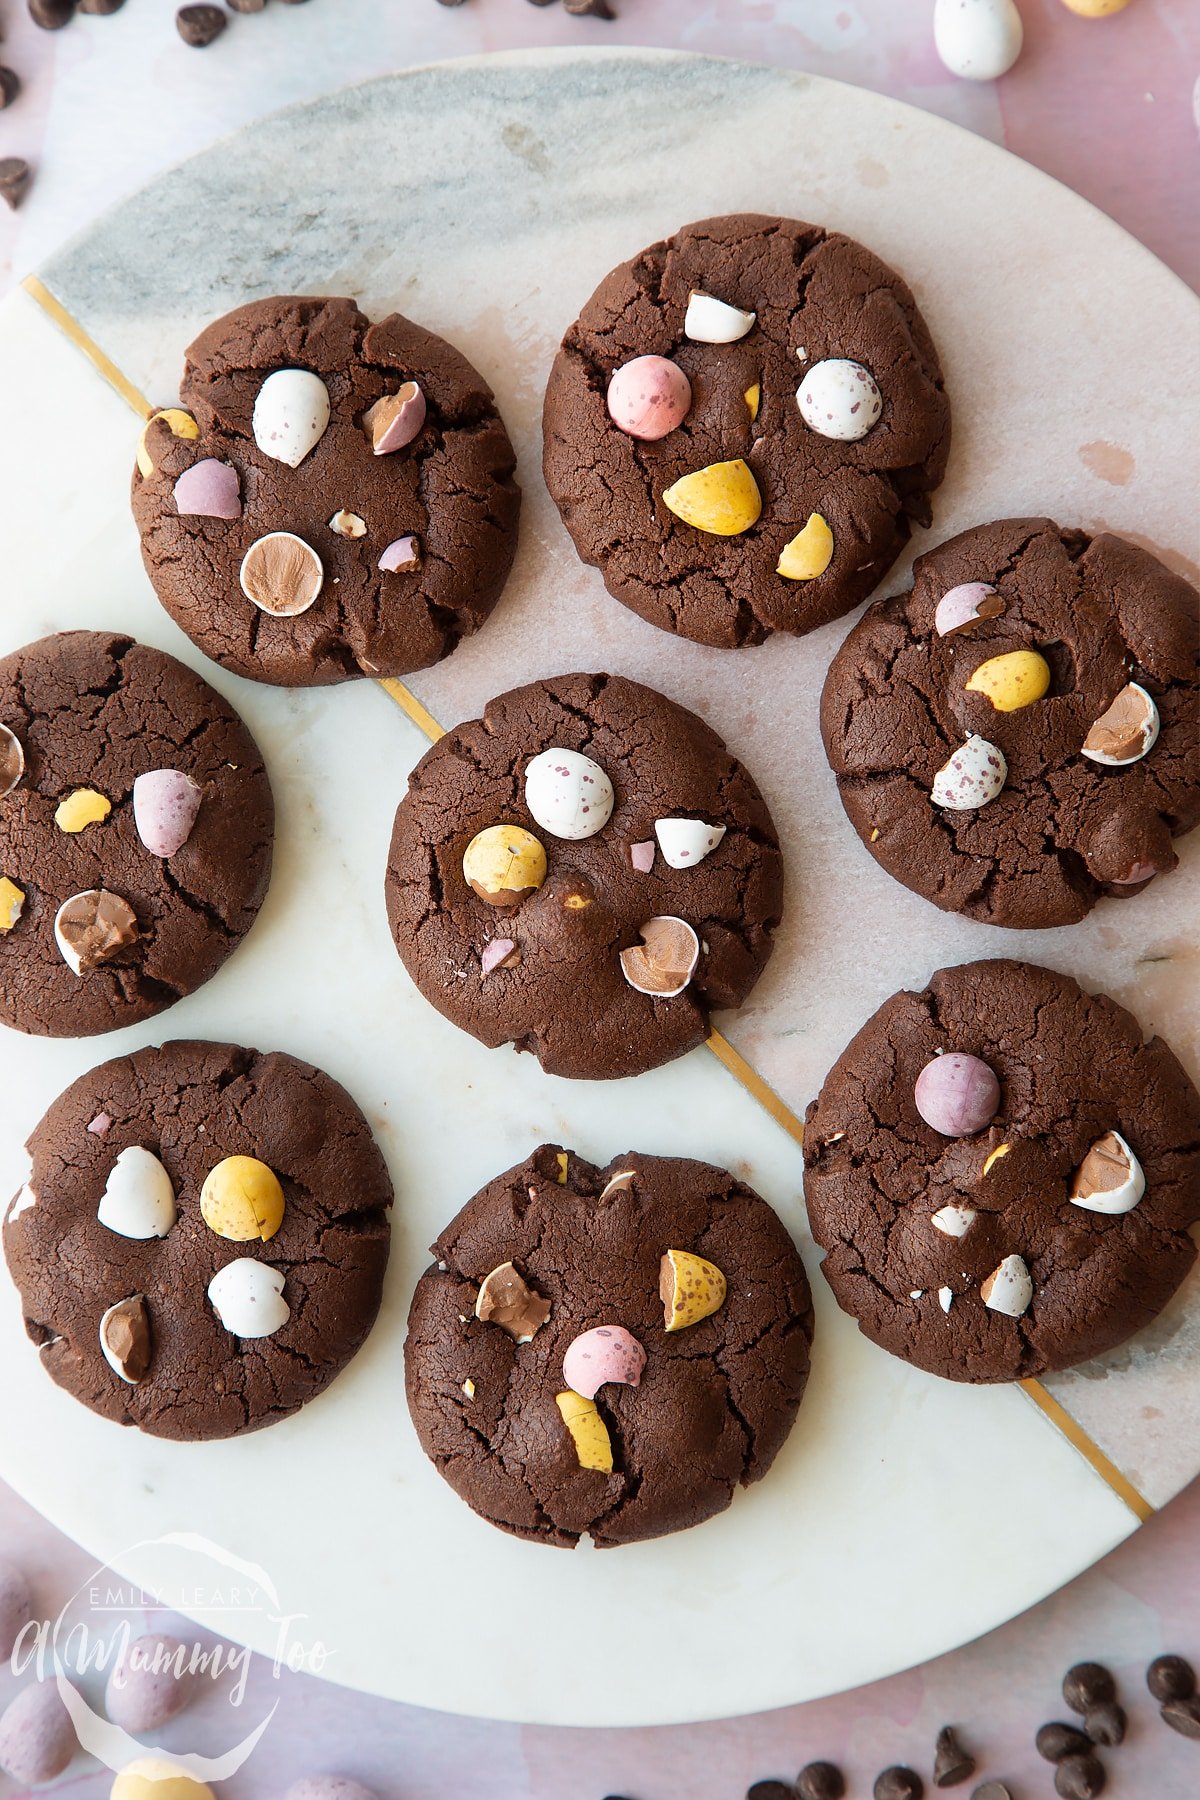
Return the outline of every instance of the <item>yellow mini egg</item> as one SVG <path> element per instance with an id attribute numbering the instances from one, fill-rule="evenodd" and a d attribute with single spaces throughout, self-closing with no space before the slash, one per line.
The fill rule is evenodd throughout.
<path id="1" fill-rule="evenodd" d="M 285 1199 L 279 1179 L 267 1165 L 252 1157 L 237 1155 L 225 1159 L 212 1169 L 203 1184 L 200 1200 L 201 1212 L 206 1224 L 220 1237 L 233 1242 L 269 1241 L 282 1225 L 285 1209 Z"/>
<path id="2" fill-rule="evenodd" d="M 752 424 L 756 421 L 759 413 L 761 400 L 761 384 L 755 382 L 744 392 L 744 399 L 747 406 Z"/>
<path id="3" fill-rule="evenodd" d="M 683 522 L 712 535 L 733 536 L 748 530 L 761 517 L 762 499 L 754 475 L 743 459 L 737 459 L 711 465 L 681 478 L 663 493 L 663 502 Z"/>
<path id="4" fill-rule="evenodd" d="M 93 823 L 103 822 L 112 810 L 112 804 L 104 795 L 90 788 L 75 789 L 60 802 L 55 813 L 55 823 L 59 830 L 68 834 L 77 834 Z"/>
<path id="5" fill-rule="evenodd" d="M 1071 11 L 1081 17 L 1089 19 L 1099 19 L 1114 15 L 1125 9 L 1131 0 L 1063 0 L 1063 4 Z"/>
<path id="6" fill-rule="evenodd" d="M 1051 670 L 1045 658 L 1035 651 L 1017 650 L 996 656 L 979 665 L 965 684 L 966 691 L 980 693 L 987 697 L 995 711 L 1008 712 L 1019 710 L 1044 697 L 1050 688 Z"/>
<path id="7" fill-rule="evenodd" d="M 0 934 L 7 933 L 15 927 L 22 913 L 26 897 L 25 892 L 7 877 L 0 877 Z"/>
<path id="8" fill-rule="evenodd" d="M 663 1301 L 665 1329 L 669 1332 L 685 1329 L 716 1313 L 724 1303 L 727 1289 L 726 1277 L 715 1264 L 690 1252 L 670 1249 L 662 1257 L 660 1267 L 660 1297 Z"/>
<path id="9" fill-rule="evenodd" d="M 191 1776 L 178 1764 L 157 1756 L 136 1759 L 117 1775 L 110 1791 L 110 1800 L 214 1800 L 213 1789 Z"/>
<path id="10" fill-rule="evenodd" d="M 194 418 L 187 412 L 178 408 L 168 408 L 153 414 L 144 426 L 140 435 L 136 456 L 137 467 L 143 478 L 147 479 L 153 472 L 155 466 L 148 449 L 147 439 L 151 426 L 160 421 L 164 422 L 176 439 L 193 441 L 199 438 L 201 432 Z"/>
<path id="11" fill-rule="evenodd" d="M 834 540 L 832 531 L 826 520 L 818 513 L 812 513 L 801 531 L 784 547 L 777 565 L 777 573 L 790 580 L 805 581 L 816 579 L 828 568 L 834 554 Z"/>
<path id="12" fill-rule="evenodd" d="M 569 1389 L 556 1394 L 556 1404 L 574 1443 L 581 1468 L 611 1474 L 613 1469 L 612 1447 L 608 1431 L 594 1402 Z"/>
<path id="13" fill-rule="evenodd" d="M 541 887 L 547 875 L 547 859 L 544 847 L 534 835 L 519 825 L 490 826 L 477 834 L 468 845 L 463 858 L 463 876 L 478 896 L 493 906 L 513 906 Z"/>

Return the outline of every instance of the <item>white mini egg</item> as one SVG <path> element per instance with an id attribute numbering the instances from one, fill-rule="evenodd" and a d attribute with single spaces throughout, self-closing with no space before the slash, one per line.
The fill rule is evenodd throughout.
<path id="1" fill-rule="evenodd" d="M 288 368 L 274 371 L 263 383 L 256 398 L 253 411 L 253 433 L 259 449 L 265 455 L 295 468 L 308 456 L 325 432 L 330 420 L 330 401 L 328 391 L 320 377 L 307 370 Z"/>
<path id="2" fill-rule="evenodd" d="M 238 1338 L 250 1340 L 270 1337 L 290 1320 L 291 1309 L 283 1298 L 285 1278 L 281 1272 L 253 1258 L 240 1258 L 226 1265 L 214 1276 L 207 1289 L 208 1297 L 225 1329 Z"/>
<path id="3" fill-rule="evenodd" d="M 869 370 L 858 362 L 843 358 L 833 358 L 818 362 L 808 369 L 795 394 L 802 417 L 811 430 L 828 439 L 851 442 L 866 436 L 878 421 L 882 410 L 882 398 L 879 388 Z"/>
<path id="4" fill-rule="evenodd" d="M 1023 45 L 1023 24 L 1014 0 L 934 0 L 934 37 L 938 56 L 951 73 L 969 80 L 990 81 L 1008 72 L 1018 59 Z"/>
<path id="5" fill-rule="evenodd" d="M 665 861 L 673 870 L 695 867 L 721 842 L 726 833 L 727 827 L 689 818 L 664 818 L 655 821 L 655 832 Z"/>
<path id="6" fill-rule="evenodd" d="M 974 733 L 935 774 L 931 794 L 934 804 L 949 810 L 972 810 L 986 805 L 1000 793 L 1007 779 L 1007 762 L 999 747 Z"/>
<path id="7" fill-rule="evenodd" d="M 746 336 L 755 324 L 756 312 L 741 310 L 713 296 L 694 290 L 690 295 L 685 317 L 684 334 L 692 341 L 716 344 L 736 342 Z"/>
<path id="8" fill-rule="evenodd" d="M 538 826 L 553 836 L 565 840 L 581 840 L 589 838 L 601 831 L 611 818 L 615 797 L 611 781 L 603 769 L 591 759 L 573 750 L 553 747 L 535 756 L 528 765 L 525 774 L 525 801 Z"/>
<path id="9" fill-rule="evenodd" d="M 141 1146 L 130 1146 L 119 1154 L 110 1172 L 97 1214 L 98 1222 L 121 1237 L 139 1241 L 165 1237 L 174 1226 L 177 1216 L 175 1194 L 169 1174 L 157 1156 Z"/>

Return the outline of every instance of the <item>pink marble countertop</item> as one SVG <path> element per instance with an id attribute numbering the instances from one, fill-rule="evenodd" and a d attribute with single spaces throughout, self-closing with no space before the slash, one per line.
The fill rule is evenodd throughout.
<path id="1" fill-rule="evenodd" d="M 21 154 L 36 165 L 37 182 L 21 212 L 0 219 L 0 286 L 10 286 L 105 206 L 222 133 L 271 108 L 417 61 L 540 44 L 622 43 L 680 48 L 802 68 L 892 94 L 985 134 L 1050 172 L 1124 224 L 1192 285 L 1200 285 L 1200 219 L 1196 175 L 1200 57 L 1198 0 L 1135 0 L 1119 18 L 1096 24 L 1075 19 L 1058 0 L 1020 0 L 1027 46 L 1014 72 L 996 85 L 957 83 L 933 54 L 930 0 L 613 0 L 621 17 L 611 25 L 514 0 L 473 0 L 451 9 L 429 0 L 328 0 L 241 18 L 209 52 L 186 51 L 173 34 L 173 0 L 139 0 L 111 19 L 84 18 L 53 36 L 33 29 L 21 8 L 10 8 L 3 56 L 26 84 L 18 103 L 0 115 L 0 155 Z M 220 1790 L 236 1800 L 280 1795 L 300 1773 L 333 1769 L 371 1783 L 384 1800 L 586 1800 L 617 1792 L 649 1800 L 737 1800 L 753 1778 L 789 1775 L 816 1754 L 842 1761 L 861 1796 L 885 1762 L 911 1760 L 926 1771 L 937 1726 L 959 1720 L 986 1773 L 1009 1779 L 1018 1798 L 1050 1793 L 1049 1770 L 1031 1750 L 1035 1726 L 1061 1712 L 1056 1685 L 1068 1661 L 1095 1655 L 1117 1669 L 1135 1716 L 1128 1744 L 1108 1757 L 1114 1800 L 1191 1800 L 1200 1790 L 1200 1749 L 1160 1727 L 1140 1680 L 1147 1659 L 1166 1648 L 1200 1658 L 1200 1484 L 1196 1484 L 1089 1574 L 991 1636 L 921 1669 L 828 1701 L 766 1715 L 677 1730 L 569 1732 L 489 1725 L 365 1699 L 309 1677 L 254 1669 L 254 1690 L 280 1711 L 245 1770 Z M 39 1612 L 51 1618 L 87 1570 L 86 1557 L 0 1488 L 0 1549 L 30 1569 Z M 91 1800 L 108 1792 L 109 1778 L 80 1762 L 53 1791 Z M 670 1654 L 631 1635 L 629 1654 Z M 22 1684 L 0 1672 L 0 1705 Z M 212 1696 L 213 1745 L 227 1740 Z M 420 1620 L 396 1619 L 397 1633 L 420 1632 Z M 1103 271 L 1080 270 L 1081 282 L 1103 282 Z M 714 1656 L 737 1654 L 737 1645 L 714 1644 Z"/>

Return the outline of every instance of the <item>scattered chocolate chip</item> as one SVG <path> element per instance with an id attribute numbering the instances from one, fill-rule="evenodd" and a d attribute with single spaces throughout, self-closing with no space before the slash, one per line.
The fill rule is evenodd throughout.
<path id="1" fill-rule="evenodd" d="M 873 1790 L 874 1800 L 922 1800 L 924 1793 L 924 1784 L 920 1776 L 913 1770 L 905 1766 L 892 1766 L 882 1772 L 876 1779 Z"/>
<path id="2" fill-rule="evenodd" d="M 754 1783 L 746 1792 L 746 1800 L 795 1800 L 795 1789 L 789 1784 L 772 1778 Z"/>
<path id="3" fill-rule="evenodd" d="M 799 1772 L 796 1785 L 798 1800 L 843 1800 L 846 1790 L 844 1776 L 838 1767 L 827 1761 L 815 1761 L 808 1764 Z"/>
<path id="4" fill-rule="evenodd" d="M 33 22 L 41 28 L 49 30 L 57 30 L 69 23 L 74 13 L 75 7 L 74 0 L 28 0 L 28 11 Z"/>
<path id="5" fill-rule="evenodd" d="M 99 16 L 108 16 L 113 14 L 123 6 L 125 0 L 77 0 L 79 12 Z"/>
<path id="6" fill-rule="evenodd" d="M 998 1781 L 988 1781 L 974 1789 L 971 1796 L 971 1800 L 1013 1800 L 1012 1792 L 1006 1785 Z"/>
<path id="7" fill-rule="evenodd" d="M 5 108 L 11 104 L 20 91 L 21 84 L 18 75 L 9 68 L 0 66 L 0 108 Z"/>
<path id="8" fill-rule="evenodd" d="M 1107 1778 L 1104 1766 L 1095 1755 L 1071 1755 L 1057 1764 L 1054 1781 L 1056 1793 L 1064 1800 L 1093 1800 L 1103 1792 Z"/>
<path id="9" fill-rule="evenodd" d="M 0 157 L 0 198 L 12 209 L 19 207 L 27 192 L 31 181 L 31 171 L 28 163 L 20 157 Z"/>
<path id="10" fill-rule="evenodd" d="M 1173 1700 L 1190 1698 L 1196 1692 L 1196 1677 L 1191 1665 L 1181 1656 L 1170 1654 L 1158 1657 L 1149 1665 L 1146 1675 L 1146 1684 L 1152 1696 L 1161 1703 Z"/>
<path id="11" fill-rule="evenodd" d="M 934 1785 L 939 1788 L 949 1788 L 966 1781 L 976 1770 L 976 1760 L 963 1749 L 952 1726 L 945 1726 L 938 1732 L 933 1775 Z"/>
<path id="12" fill-rule="evenodd" d="M 574 16 L 590 16 L 606 20 L 612 20 L 617 16 L 609 4 L 609 0 L 564 0 L 564 6 L 567 13 Z"/>
<path id="13" fill-rule="evenodd" d="M 1116 1689 L 1113 1677 L 1107 1669 L 1097 1663 L 1086 1662 L 1073 1665 L 1063 1678 L 1062 1692 L 1065 1702 L 1072 1711 L 1082 1716 L 1094 1707 L 1116 1699 Z"/>
<path id="14" fill-rule="evenodd" d="M 215 41 L 225 29 L 228 22 L 228 15 L 222 7 L 209 4 L 192 4 L 181 7 L 176 15 L 176 25 L 180 36 L 189 47 L 206 47 Z"/>
<path id="15" fill-rule="evenodd" d="M 1117 1701 L 1103 1703 L 1091 1709 L 1084 1717 L 1084 1729 L 1093 1743 L 1108 1747 L 1118 1746 L 1124 1741 L 1127 1727 L 1127 1716 L 1123 1708 Z"/>
<path id="16" fill-rule="evenodd" d="M 1074 1725 L 1061 1722 L 1050 1722 L 1039 1728 L 1034 1742 L 1039 1755 L 1049 1762 L 1058 1763 L 1068 1755 L 1086 1755 L 1092 1750 L 1092 1742 L 1084 1731 Z"/>
<path id="17" fill-rule="evenodd" d="M 1195 1695 L 1169 1700 L 1160 1709 L 1161 1717 L 1166 1724 L 1183 1736 L 1193 1739 L 1200 1739 L 1200 1702 Z"/>

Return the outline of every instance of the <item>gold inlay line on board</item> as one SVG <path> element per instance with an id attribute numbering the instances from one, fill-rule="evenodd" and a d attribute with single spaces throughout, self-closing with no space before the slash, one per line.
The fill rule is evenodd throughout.
<path id="1" fill-rule="evenodd" d="M 47 314 L 56 325 L 93 365 L 102 377 L 142 419 L 148 419 L 154 409 L 138 389 L 103 351 L 38 277 L 30 275 L 21 283 L 24 289 Z"/>
<path id="2" fill-rule="evenodd" d="M 1149 1519 L 1156 1510 L 1056 1399 L 1036 1380 L 1025 1380 L 1019 1384 L 1040 1411 L 1142 1523 Z M 28 276 L 22 287 L 138 416 L 147 420 L 155 409 L 37 276 Z M 804 1125 L 760 1075 L 715 1028 L 707 1040 L 708 1049 L 781 1128 L 798 1144 L 803 1144 Z M 435 742 L 445 731 L 403 682 L 388 678 L 377 683 L 426 737 Z"/>

